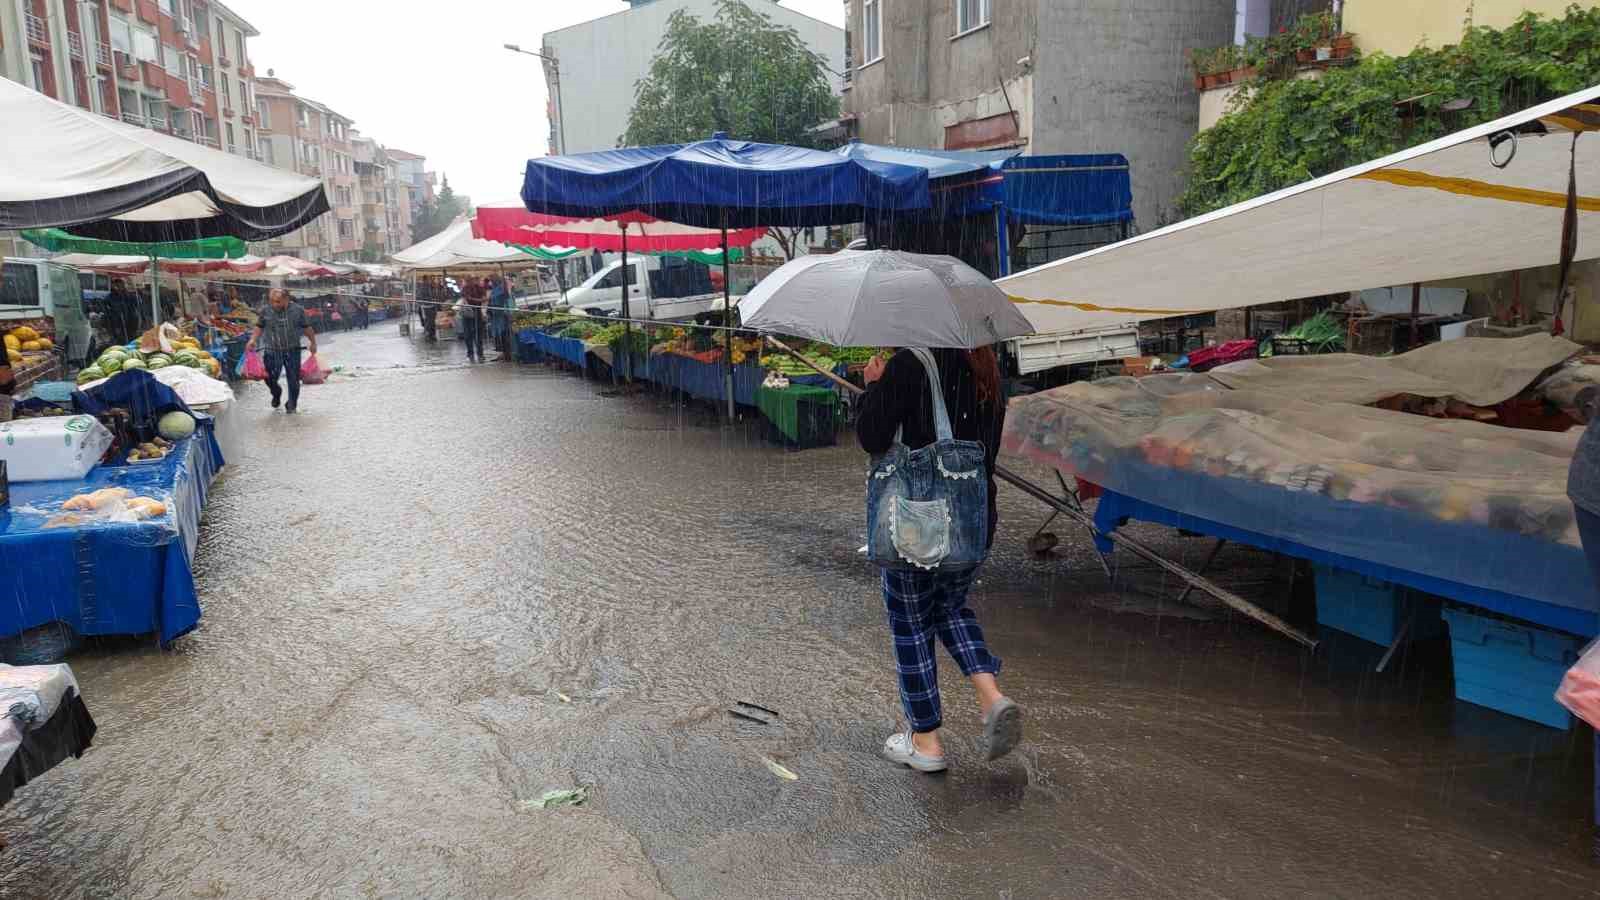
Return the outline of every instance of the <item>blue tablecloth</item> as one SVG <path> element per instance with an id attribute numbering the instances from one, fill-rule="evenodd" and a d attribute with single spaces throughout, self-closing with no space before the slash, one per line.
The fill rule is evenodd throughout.
<path id="1" fill-rule="evenodd" d="M 1394 555 L 1386 560 L 1361 559 L 1323 550 L 1271 534 L 1270 523 L 1253 514 L 1247 498 L 1239 497 L 1240 485 L 1236 479 L 1225 495 L 1219 491 L 1214 498 L 1216 518 L 1201 518 L 1112 491 L 1102 495 L 1095 516 L 1097 530 L 1107 534 L 1129 519 L 1163 524 L 1341 568 L 1578 635 L 1592 636 L 1600 632 L 1600 620 L 1593 605 L 1583 601 L 1591 592 L 1592 576 L 1580 549 L 1469 523 L 1440 523 L 1383 506 L 1336 501 L 1309 493 L 1299 500 L 1299 516 L 1314 519 L 1326 515 L 1346 528 L 1366 529 L 1376 534 L 1408 534 L 1411 542 L 1393 547 Z M 1418 573 L 1404 565 L 1405 554 L 1430 554 L 1448 552 L 1463 581 Z M 1189 490 L 1203 490 L 1206 478 L 1186 478 Z M 1100 549 L 1109 553 L 1112 543 L 1099 536 Z M 1491 581 L 1480 577 L 1491 570 L 1503 576 Z"/>
<path id="2" fill-rule="evenodd" d="M 10 636 L 50 622 L 64 622 L 81 635 L 156 634 L 164 646 L 197 626 L 201 612 L 193 581 L 191 565 L 207 490 L 224 463 L 210 419 L 204 419 L 194 436 L 181 442 L 161 463 L 137 466 L 99 466 L 82 481 L 29 482 L 11 485 L 11 508 L 0 513 L 0 636 Z M 44 524 L 70 496 L 107 487 L 126 487 L 137 495 L 159 498 L 167 505 L 167 516 L 138 523 L 95 523 L 47 529 Z"/>
<path id="3" fill-rule="evenodd" d="M 726 396 L 724 382 L 725 368 L 722 362 L 706 363 L 676 354 L 662 353 L 652 355 L 649 366 L 649 380 L 665 387 L 676 389 L 696 398 L 721 402 Z M 765 377 L 765 372 L 757 363 L 750 362 L 734 367 L 734 399 L 738 405 L 755 406 L 758 389 Z"/>
<path id="4" fill-rule="evenodd" d="M 535 331 L 534 336 L 535 345 L 542 353 L 565 361 L 581 368 L 585 366 L 587 351 L 583 340 L 563 338 Z"/>

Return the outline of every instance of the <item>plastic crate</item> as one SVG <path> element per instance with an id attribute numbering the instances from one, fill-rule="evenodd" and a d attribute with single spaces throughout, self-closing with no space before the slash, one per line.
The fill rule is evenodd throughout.
<path id="1" fill-rule="evenodd" d="M 1373 643 L 1386 646 L 1392 643 L 1409 615 L 1415 615 L 1408 636 L 1413 641 L 1443 636 L 1445 630 L 1438 600 L 1384 581 L 1323 564 L 1313 564 L 1316 592 L 1317 621 L 1320 625 L 1338 630 Z"/>
<path id="2" fill-rule="evenodd" d="M 1450 628 L 1456 699 L 1564 730 L 1573 722 L 1569 712 L 1553 698 L 1564 674 L 1576 661 L 1585 642 L 1582 638 L 1529 625 L 1487 617 L 1460 609 L 1445 609 L 1442 613 Z"/>

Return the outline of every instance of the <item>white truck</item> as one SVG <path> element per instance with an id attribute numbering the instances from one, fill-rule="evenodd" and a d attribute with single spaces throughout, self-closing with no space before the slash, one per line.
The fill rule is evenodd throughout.
<path id="1" fill-rule="evenodd" d="M 1114 365 L 1124 358 L 1141 356 L 1137 326 L 1130 325 L 1090 331 L 1036 334 L 1007 341 L 1003 346 L 1007 373 L 1019 377 L 1036 376 L 1059 368 L 1044 379 L 1050 383 L 1064 383 L 1096 365 Z"/>
<path id="2" fill-rule="evenodd" d="M 75 268 L 36 258 L 8 257 L 0 261 L 0 331 L 38 319 L 50 319 L 53 325 L 56 347 L 67 362 L 75 367 L 87 358 L 91 336 L 91 326 L 85 307 L 79 273 Z"/>
<path id="3" fill-rule="evenodd" d="M 677 257 L 630 256 L 628 260 L 628 318 L 670 321 L 687 321 L 722 311 L 724 294 L 713 281 L 710 267 L 702 263 Z M 593 316 L 622 317 L 623 267 L 620 259 L 605 266 L 580 285 L 566 293 L 565 308 Z"/>

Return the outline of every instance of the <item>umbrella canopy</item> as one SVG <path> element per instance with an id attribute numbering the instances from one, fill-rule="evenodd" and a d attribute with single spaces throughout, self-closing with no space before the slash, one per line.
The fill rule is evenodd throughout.
<path id="1" fill-rule="evenodd" d="M 90 270 L 104 273 L 129 275 L 142 273 L 148 270 L 151 264 L 151 257 L 143 256 L 70 253 L 53 258 L 53 262 L 83 270 Z M 214 272 L 247 273 L 261 271 L 265 266 L 265 261 L 258 257 L 248 256 L 233 260 L 205 260 L 158 258 L 159 269 L 164 273 L 187 275 Z"/>
<path id="2" fill-rule="evenodd" d="M 691 144 L 622 149 L 529 160 L 521 198 L 529 212 L 572 217 L 608 216 L 637 211 L 664 220 L 698 227 L 816 226 L 860 222 L 871 212 L 885 213 L 929 208 L 928 173 L 924 168 L 866 159 L 854 159 L 823 151 L 734 140 L 721 136 Z"/>
<path id="3" fill-rule="evenodd" d="M 805 256 L 788 263 L 762 280 L 739 305 L 744 326 L 757 330 L 799 336 L 839 346 L 882 346 L 932 348 L 976 348 L 1031 333 L 1033 328 L 998 287 L 979 272 L 953 257 L 880 250 Z"/>
<path id="4" fill-rule="evenodd" d="M 0 229 L 59 227 L 81 236 L 149 243 L 230 235 L 248 240 L 264 240 L 293 231 L 330 209 L 320 181 L 177 138 L 128 125 L 52 99 L 13 81 L 0 79 L 0 122 L 6 123 L 6 139 L 0 142 Z"/>
<path id="5" fill-rule="evenodd" d="M 474 237 L 513 245 L 598 250 L 608 252 L 621 251 L 624 232 L 629 253 L 665 253 L 685 251 L 702 251 L 721 245 L 720 228 L 701 228 L 663 221 L 635 211 L 604 218 L 574 218 L 527 212 L 520 200 L 477 206 L 472 227 Z M 728 235 L 729 247 L 747 247 L 767 234 L 766 227 L 732 230 Z"/>
<path id="6" fill-rule="evenodd" d="M 999 281 L 1041 333 L 1120 329 L 1141 321 L 1323 295 L 1556 265 L 1559 261 L 1575 129 L 1595 130 L 1599 86 L 1389 156 L 1016 275 Z M 1576 142 L 1578 260 L 1600 257 L 1600 199 L 1590 178 L 1600 169 L 1600 141 L 1591 135 Z"/>

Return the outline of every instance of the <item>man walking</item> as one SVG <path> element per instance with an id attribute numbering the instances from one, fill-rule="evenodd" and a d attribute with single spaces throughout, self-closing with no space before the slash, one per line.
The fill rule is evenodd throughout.
<path id="1" fill-rule="evenodd" d="M 247 350 L 255 350 L 259 341 L 262 345 L 263 360 L 267 374 L 266 382 L 271 394 L 271 406 L 278 409 L 282 398 L 278 382 L 280 370 L 285 374 L 288 387 L 286 413 L 294 414 L 297 410 L 300 387 L 301 348 L 300 337 L 306 337 L 311 355 L 317 354 L 317 341 L 315 332 L 308 322 L 304 310 L 299 304 L 291 302 L 286 291 L 274 288 L 269 295 L 269 304 L 261 313 L 259 323 L 247 346 Z"/>
<path id="2" fill-rule="evenodd" d="M 138 295 L 128 289 L 125 281 L 119 277 L 111 280 L 110 291 L 104 303 L 105 317 L 103 323 L 104 329 L 113 343 L 120 346 L 137 339 L 140 333 L 139 323 L 140 316 Z"/>
<path id="3" fill-rule="evenodd" d="M 467 347 L 469 362 L 484 362 L 484 336 L 487 296 L 484 281 L 474 278 L 468 278 L 463 285 L 459 319 L 462 335 Z"/>

